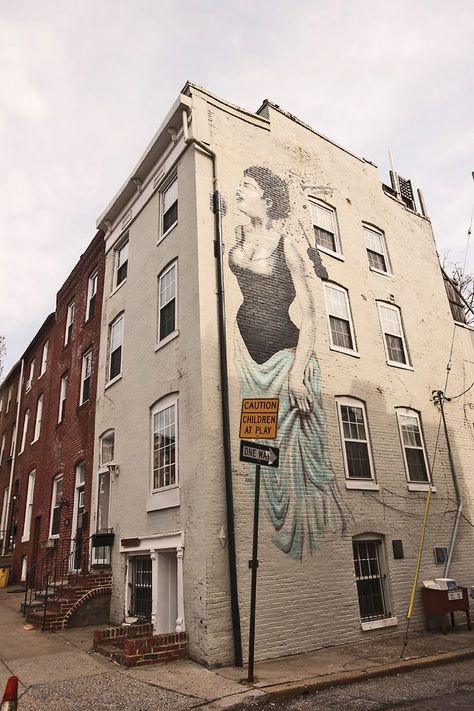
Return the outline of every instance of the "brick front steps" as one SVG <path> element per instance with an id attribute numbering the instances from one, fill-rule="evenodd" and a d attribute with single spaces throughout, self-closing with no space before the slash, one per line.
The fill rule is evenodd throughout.
<path id="1" fill-rule="evenodd" d="M 142 666 L 157 663 L 163 661 L 171 661 L 187 658 L 187 636 L 186 632 L 153 635 L 153 624 L 141 624 L 118 627 L 113 627 L 102 630 L 95 630 L 93 648 L 97 652 L 117 663 L 127 667 Z"/>
<path id="2" fill-rule="evenodd" d="M 26 621 L 36 627 L 45 630 L 54 630 L 63 629 L 68 626 L 74 614 L 91 600 L 99 595 L 111 594 L 112 574 L 108 571 L 101 571 L 78 577 L 73 575 L 70 576 L 70 581 L 65 580 L 62 585 L 56 587 L 48 596 L 46 614 L 44 606 L 44 595 L 40 595 L 27 609 Z"/>

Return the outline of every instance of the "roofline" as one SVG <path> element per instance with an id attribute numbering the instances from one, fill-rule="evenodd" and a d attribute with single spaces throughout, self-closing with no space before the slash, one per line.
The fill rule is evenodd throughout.
<path id="1" fill-rule="evenodd" d="M 183 93 L 180 93 L 156 132 L 129 176 L 98 218 L 96 222 L 96 228 L 106 230 L 106 222 L 113 222 L 137 191 L 134 179 L 144 181 L 147 176 L 163 152 L 165 145 L 169 144 L 171 138 L 167 130 L 169 128 L 179 128 L 181 124 L 181 111 L 191 107 L 191 99 Z"/>
<path id="2" fill-rule="evenodd" d="M 283 109 L 277 104 L 267 99 L 266 98 L 256 112 L 258 116 L 265 108 L 270 107 L 274 110 L 280 113 L 291 120 L 297 123 L 319 137 L 328 142 L 357 160 L 358 160 L 366 164 L 372 165 L 375 169 L 379 167 L 370 160 L 361 157 L 336 142 L 325 135 L 319 132 L 293 114 Z"/>

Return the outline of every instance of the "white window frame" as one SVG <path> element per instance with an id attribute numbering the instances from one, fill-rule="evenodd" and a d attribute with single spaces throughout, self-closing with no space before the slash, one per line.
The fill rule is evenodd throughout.
<path id="1" fill-rule="evenodd" d="M 324 287 L 324 292 L 326 307 L 326 311 L 330 343 L 330 349 L 339 352 L 348 354 L 359 357 L 357 347 L 348 290 L 332 282 L 325 282 Z M 334 343 L 331 325 L 331 317 L 346 321 L 349 325 L 350 336 L 352 341 L 353 347 L 351 348 L 340 346 Z M 330 311 L 328 297 L 328 289 L 332 289 L 341 293 L 344 297 L 346 312 L 346 316 L 344 319 L 340 314 L 332 313 Z"/>
<path id="2" fill-rule="evenodd" d="M 4 454 L 5 453 L 6 439 L 6 432 L 3 432 L 1 440 L 0 449 L 0 466 L 3 462 Z"/>
<path id="3" fill-rule="evenodd" d="M 123 359 L 124 322 L 124 312 L 122 312 L 110 323 L 109 330 L 109 353 L 107 369 L 107 374 L 108 386 L 122 377 Z M 111 376 L 112 362 L 113 355 L 120 347 L 120 366 L 119 370 L 115 375 Z M 120 322 L 121 325 L 120 341 L 113 350 L 112 348 L 113 342 L 114 329 Z"/>
<path id="4" fill-rule="evenodd" d="M 24 412 L 23 426 L 21 444 L 19 454 L 21 454 L 24 450 L 26 442 L 27 431 L 29 422 L 30 409 L 29 408 Z"/>
<path id="5" fill-rule="evenodd" d="M 407 489 L 413 491 L 425 491 L 432 487 L 432 479 L 427 456 L 420 416 L 419 412 L 410 408 L 397 407 L 396 410 L 397 421 L 403 458 L 407 481 Z M 423 454 L 423 458 L 427 477 L 427 481 L 421 481 L 411 480 L 409 466 L 406 454 L 406 448 L 421 450 Z M 403 432 L 402 427 L 401 416 L 416 419 L 421 446 L 417 446 L 405 444 L 403 437 Z"/>
<path id="6" fill-rule="evenodd" d="M 47 367 L 48 357 L 49 342 L 47 339 L 43 345 L 41 361 L 41 365 L 39 377 L 41 377 L 46 371 Z"/>
<path id="7" fill-rule="evenodd" d="M 109 429 L 103 433 L 100 437 L 99 444 L 99 469 L 103 470 L 107 469 L 107 465 L 114 460 L 115 450 L 115 429 Z M 111 458 L 105 461 L 104 458 L 104 441 L 112 439 L 112 453 Z"/>
<path id="8" fill-rule="evenodd" d="M 373 459 L 369 428 L 365 403 L 363 401 L 356 398 L 345 396 L 338 396 L 336 400 L 337 411 L 345 475 L 346 484 L 346 488 L 350 489 L 373 490 L 379 490 L 380 486 L 376 483 L 375 470 Z M 366 443 L 368 455 L 370 473 L 370 477 L 358 477 L 350 476 L 349 471 L 349 467 L 347 455 L 346 442 Z M 357 408 L 362 411 L 363 424 L 365 432 L 365 439 L 345 437 L 342 411 L 344 406 Z"/>
<path id="9" fill-rule="evenodd" d="M 80 399 L 79 404 L 82 405 L 90 399 L 90 395 L 92 375 L 93 355 L 92 347 L 82 356 L 81 386 L 80 393 Z M 89 380 L 88 390 L 87 398 L 84 398 L 85 392 L 85 386 L 86 380 Z"/>
<path id="10" fill-rule="evenodd" d="M 30 364 L 29 373 L 28 378 L 25 385 L 25 392 L 29 392 L 32 386 L 34 373 L 35 359 L 33 358 Z"/>
<path id="11" fill-rule="evenodd" d="M 178 224 L 179 216 L 179 206 L 178 183 L 178 176 L 174 175 L 166 184 L 160 192 L 160 236 L 159 241 L 165 238 L 174 228 Z M 175 221 L 164 231 L 164 219 L 167 212 L 172 208 L 175 203 L 177 203 L 177 216 Z M 176 198 L 167 208 L 166 206 L 167 196 L 173 188 L 176 190 Z"/>
<path id="12" fill-rule="evenodd" d="M 344 256 L 343 256 L 336 210 L 330 205 L 320 200 L 313 198 L 309 199 L 311 218 L 314 233 L 315 228 L 326 229 L 323 225 L 317 223 L 321 220 L 317 220 L 316 209 L 326 212 L 332 225 L 332 234 L 334 235 L 335 249 L 332 249 L 324 245 L 319 244 L 315 235 L 314 234 L 316 248 L 321 251 L 327 254 L 342 260 L 344 260 Z M 327 231 L 331 233 L 331 230 L 325 230 Z"/>
<path id="13" fill-rule="evenodd" d="M 25 505 L 25 512 L 24 521 L 23 532 L 21 540 L 22 543 L 29 541 L 31 529 L 32 514 L 34 494 L 36 471 L 34 470 L 28 475 L 28 483 L 26 500 Z"/>
<path id="14" fill-rule="evenodd" d="M 41 431 L 41 427 L 43 407 L 44 396 L 42 392 L 38 397 L 36 405 L 35 425 L 34 430 L 32 443 L 36 442 L 39 439 Z"/>
<path id="15" fill-rule="evenodd" d="M 65 333 L 64 340 L 64 346 L 68 345 L 72 338 L 72 330 L 74 321 L 75 305 L 74 299 L 67 305 L 67 313 Z"/>
<path id="16" fill-rule="evenodd" d="M 49 537 L 51 539 L 56 539 L 60 537 L 60 512 L 59 515 L 59 528 L 58 533 L 52 533 L 54 514 L 54 510 L 57 508 L 61 509 L 62 495 L 62 489 L 64 482 L 63 474 L 60 474 L 53 478 L 53 483 L 50 514 Z M 61 497 L 58 501 L 58 485 L 61 481 Z"/>
<path id="17" fill-rule="evenodd" d="M 6 409 L 6 414 L 8 414 L 10 409 L 11 402 L 13 393 L 13 386 L 11 385 L 8 390 L 7 402 Z"/>
<path id="18" fill-rule="evenodd" d="M 385 351 L 387 364 L 394 367 L 398 367 L 404 369 L 413 370 L 410 360 L 403 325 L 401 314 L 401 309 L 397 306 L 381 301 L 377 301 L 377 307 L 379 316 L 379 320 Z M 387 342 L 386 335 L 390 335 L 401 339 L 403 351 L 406 363 L 395 361 L 390 358 Z M 384 318 L 382 314 L 382 309 L 386 309 L 397 314 L 397 317 L 400 333 L 396 333 L 389 330 L 385 330 L 384 323 Z"/>
<path id="19" fill-rule="evenodd" d="M 361 630 L 368 631 L 374 629 L 394 626 L 398 625 L 398 620 L 396 616 L 393 616 L 392 607 L 392 597 L 390 588 L 384 537 L 376 534 L 365 534 L 352 537 L 351 544 L 365 542 L 376 542 L 377 560 L 379 571 L 379 576 L 362 576 L 366 579 L 372 577 L 377 578 L 381 581 L 381 585 L 384 604 L 384 609 L 385 615 L 372 620 L 363 620 L 361 616 Z M 356 593 L 360 615 L 360 605 L 357 584 L 358 577 L 354 566 L 354 579 L 356 587 Z"/>
<path id="20" fill-rule="evenodd" d="M 150 463 L 151 472 L 150 485 L 150 495 L 147 500 L 147 511 L 149 511 L 178 506 L 180 502 L 179 473 L 179 399 L 178 394 L 170 394 L 158 402 L 152 407 L 150 420 L 151 424 L 151 444 L 150 448 L 151 452 Z M 155 416 L 171 407 L 174 407 L 174 462 L 175 466 L 173 483 L 162 487 L 155 487 L 154 474 L 154 445 L 155 423 Z"/>
<path id="21" fill-rule="evenodd" d="M 65 417 L 65 407 L 67 398 L 67 394 L 69 379 L 69 375 L 70 374 L 66 373 L 61 376 L 60 383 L 59 403 L 58 412 L 58 424 L 64 421 Z"/>
<path id="22" fill-rule="evenodd" d="M 158 339 L 157 337 L 158 346 L 163 346 L 175 337 L 178 333 L 177 325 L 178 321 L 178 263 L 176 259 L 162 271 L 158 278 Z M 160 340 L 161 322 L 161 315 L 162 309 L 166 307 L 173 299 L 175 305 L 174 318 L 174 327 L 171 332 L 161 339 Z M 161 286 L 164 279 L 174 269 L 174 296 L 163 303 L 162 302 Z"/>
<path id="23" fill-rule="evenodd" d="M 96 299 L 93 298 L 97 296 L 98 278 L 98 271 L 99 270 L 95 269 L 88 279 L 88 284 L 87 305 L 85 321 L 87 321 L 94 315 L 95 311 L 95 303 Z M 94 310 L 91 315 L 91 304 L 94 303 Z"/>
<path id="24" fill-rule="evenodd" d="M 3 410 L 3 406 L 4 398 L 2 395 L 0 398 L 0 414 L 1 414 Z"/>
<path id="25" fill-rule="evenodd" d="M 363 229 L 369 267 L 370 270 L 386 276 L 392 276 L 392 271 L 386 241 L 385 235 L 383 231 L 367 223 L 362 224 Z M 373 252 L 382 256 L 385 262 L 386 267 L 385 271 L 370 264 L 369 251 Z M 380 249 L 374 249 L 374 244 L 369 242 L 374 234 L 380 241 Z"/>
<path id="26" fill-rule="evenodd" d="M 4 541 L 6 537 L 7 522 L 8 516 L 8 507 L 9 489 L 8 485 L 3 491 L 3 495 L 1 515 L 0 522 L 0 532 L 2 532 L 2 541 Z M 0 546 L 0 555 L 3 549 Z"/>
<path id="27" fill-rule="evenodd" d="M 17 427 L 16 423 L 17 422 L 13 423 L 12 431 L 12 435 L 11 439 L 9 457 L 13 457 L 14 452 L 16 435 Z"/>
<path id="28" fill-rule="evenodd" d="M 128 273 L 129 249 L 129 237 L 127 232 L 126 237 L 121 240 L 114 250 L 114 266 L 113 287 L 112 291 L 114 291 L 123 285 L 127 281 Z M 119 270 L 126 265 L 125 270 L 125 275 L 119 282 Z M 126 259 L 121 261 L 124 250 L 126 250 Z"/>

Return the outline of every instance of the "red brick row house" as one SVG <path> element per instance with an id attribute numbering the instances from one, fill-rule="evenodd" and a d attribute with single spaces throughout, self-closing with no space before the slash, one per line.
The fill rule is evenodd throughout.
<path id="1" fill-rule="evenodd" d="M 55 560 L 70 554 L 68 566 L 71 571 L 80 570 L 83 553 L 87 551 L 91 530 L 91 493 L 97 371 L 104 270 L 104 235 L 99 230 L 58 292 L 55 312 L 48 317 L 0 387 L 0 440 L 2 447 L 0 466 L 1 529 L 3 561 L 11 564 L 10 582 L 25 582 L 28 573 L 54 550 Z"/>

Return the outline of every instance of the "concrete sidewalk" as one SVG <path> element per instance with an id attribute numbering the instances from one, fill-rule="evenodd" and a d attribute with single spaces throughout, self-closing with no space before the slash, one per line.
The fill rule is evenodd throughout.
<path id="1" fill-rule="evenodd" d="M 474 634 L 461 625 L 446 635 L 439 633 L 411 633 L 402 657 L 403 633 L 372 637 L 359 642 L 305 654 L 255 663 L 255 683 L 250 687 L 246 682 L 246 671 L 232 667 L 208 670 L 191 661 L 183 661 L 126 670 L 91 652 L 93 628 L 68 629 L 58 633 L 42 633 L 36 630 L 24 631 L 24 621 L 18 611 L 22 596 L 8 589 L 0 590 L 0 688 L 2 692 L 8 677 L 13 674 L 19 676 L 21 697 L 18 709 L 41 711 L 73 711 L 79 707 L 103 711 L 111 709 L 151 711 L 157 708 L 187 710 L 198 706 L 221 709 L 283 695 L 294 695 L 307 690 L 355 682 L 373 677 L 398 673 L 431 665 L 442 664 L 474 657 Z"/>

